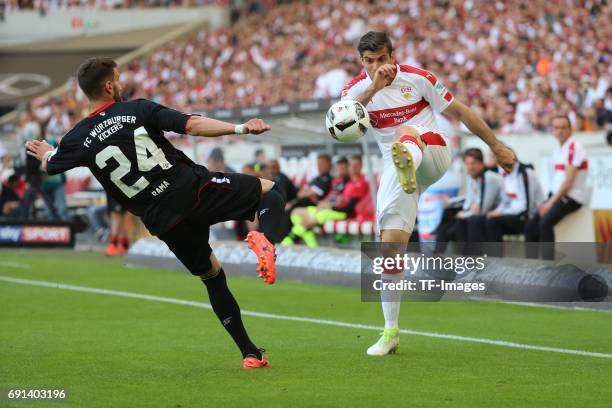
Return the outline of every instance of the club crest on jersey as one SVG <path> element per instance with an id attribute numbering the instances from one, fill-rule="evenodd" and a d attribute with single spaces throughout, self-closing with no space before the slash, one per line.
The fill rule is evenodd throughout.
<path id="1" fill-rule="evenodd" d="M 407 87 L 402 87 L 400 90 L 404 99 L 409 99 L 413 96 L 412 95 L 413 90 L 411 86 L 405 86 Z"/>

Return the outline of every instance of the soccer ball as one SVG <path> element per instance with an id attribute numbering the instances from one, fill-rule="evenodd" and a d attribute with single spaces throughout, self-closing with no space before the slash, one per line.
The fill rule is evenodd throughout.
<path id="1" fill-rule="evenodd" d="M 326 115 L 326 126 L 332 138 L 343 143 L 351 143 L 356 141 L 362 137 L 370 126 L 370 121 L 368 112 L 362 104 L 356 101 L 348 100 L 343 100 L 332 105 L 329 109 Z"/>

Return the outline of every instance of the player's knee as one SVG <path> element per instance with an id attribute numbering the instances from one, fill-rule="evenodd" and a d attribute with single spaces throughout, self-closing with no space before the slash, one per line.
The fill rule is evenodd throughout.
<path id="1" fill-rule="evenodd" d="M 276 208 L 283 208 L 285 204 L 285 201 L 282 195 L 275 188 L 266 192 L 262 196 L 262 202 L 265 202 L 265 206 L 272 206 Z"/>
<path id="2" fill-rule="evenodd" d="M 396 140 L 401 142 L 412 141 L 422 150 L 424 149 L 424 144 L 420 136 L 421 134 L 417 129 L 413 127 L 408 125 L 404 125 L 399 127 L 395 130 Z"/>
<path id="3" fill-rule="evenodd" d="M 497 223 L 497 221 L 496 217 L 487 217 L 485 220 L 485 224 L 487 228 L 495 227 Z"/>
<path id="4" fill-rule="evenodd" d="M 545 216 L 540 218 L 539 223 L 539 227 L 542 228 L 547 228 L 555 226 L 553 220 L 545 215 Z"/>
<path id="5" fill-rule="evenodd" d="M 215 277 L 218 275 L 221 269 L 220 268 L 211 266 L 207 271 L 197 275 L 200 279 L 204 281 Z"/>
<path id="6" fill-rule="evenodd" d="M 260 179 L 262 190 L 262 194 L 264 194 L 272 190 L 274 187 L 276 183 L 270 180 L 261 178 Z"/>
<path id="7" fill-rule="evenodd" d="M 404 136 L 411 136 L 415 138 L 420 139 L 420 132 L 415 128 L 409 125 L 404 125 L 397 127 L 395 130 L 395 134 L 398 139 Z"/>
<path id="8" fill-rule="evenodd" d="M 221 267 L 213 253 L 209 257 L 203 260 L 198 271 L 192 272 L 194 275 L 198 276 L 201 280 L 205 280 L 210 279 L 216 277 L 221 269 Z"/>

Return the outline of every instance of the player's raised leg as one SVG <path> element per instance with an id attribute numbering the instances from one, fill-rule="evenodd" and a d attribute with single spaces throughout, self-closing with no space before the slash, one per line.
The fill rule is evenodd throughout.
<path id="1" fill-rule="evenodd" d="M 209 269 L 201 275 L 198 275 L 206 287 L 213 310 L 224 327 L 239 348 L 243 356 L 243 368 L 260 368 L 267 367 L 271 364 L 263 357 L 262 349 L 257 348 L 250 339 L 242 322 L 240 309 L 227 284 L 225 272 L 212 252 L 209 259 Z"/>
<path id="2" fill-rule="evenodd" d="M 246 240 L 249 246 L 256 256 L 258 263 L 258 272 L 267 284 L 273 284 L 276 278 L 275 267 L 275 249 L 274 244 L 278 242 L 282 239 L 281 223 L 284 215 L 284 201 L 281 194 L 275 188 L 275 183 L 266 179 L 260 179 L 262 189 L 262 193 L 257 213 L 259 221 L 259 231 L 251 231 L 247 236 Z"/>
<path id="3" fill-rule="evenodd" d="M 409 194 L 413 193 L 416 189 L 417 185 L 416 173 L 422 161 L 422 157 L 423 143 L 420 138 L 420 132 L 412 126 L 405 125 L 398 127 L 395 131 L 397 139 L 391 146 L 391 156 L 403 191 Z"/>

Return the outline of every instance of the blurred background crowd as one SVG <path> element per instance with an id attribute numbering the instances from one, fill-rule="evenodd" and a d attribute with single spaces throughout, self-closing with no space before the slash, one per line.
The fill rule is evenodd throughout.
<path id="1" fill-rule="evenodd" d="M 314 0 L 291 2 L 271 8 L 263 2 L 239 2 L 233 5 L 237 21 L 229 27 L 210 32 L 200 31 L 192 38 L 171 44 L 122 68 L 122 79 L 127 97 L 143 97 L 185 111 L 265 105 L 339 96 L 344 84 L 362 70 L 354 44 L 362 33 L 370 29 L 387 31 L 393 36 L 396 61 L 429 69 L 460 99 L 478 111 L 497 133 L 523 133 L 548 130 L 554 112 L 563 112 L 569 116 L 574 129 L 587 131 L 601 129 L 612 120 L 612 64 L 610 50 L 612 42 L 612 5 L 603 1 L 568 1 L 554 2 L 519 0 L 511 3 L 498 1 L 444 1 L 422 0 L 378 2 L 362 1 Z M 30 114 L 50 132 L 62 133 L 71 123 L 71 118 L 80 118 L 87 109 L 85 100 L 73 82 L 70 86 L 73 91 L 53 100 L 34 99 Z"/>

